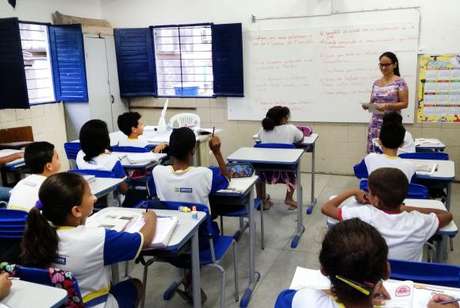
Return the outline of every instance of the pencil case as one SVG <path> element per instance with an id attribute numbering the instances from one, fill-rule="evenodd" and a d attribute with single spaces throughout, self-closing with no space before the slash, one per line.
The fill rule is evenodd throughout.
<path id="1" fill-rule="evenodd" d="M 226 165 L 228 173 L 230 174 L 231 178 L 236 178 L 251 177 L 254 173 L 254 169 L 252 165 L 248 163 L 229 163 Z"/>
<path id="2" fill-rule="evenodd" d="M 313 133 L 313 129 L 311 127 L 307 126 L 297 126 L 297 128 L 303 132 L 304 136 L 308 137 L 309 136 Z"/>

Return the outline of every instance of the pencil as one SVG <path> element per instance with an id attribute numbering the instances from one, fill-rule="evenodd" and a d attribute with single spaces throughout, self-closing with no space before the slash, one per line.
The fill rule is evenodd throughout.
<path id="1" fill-rule="evenodd" d="M 212 135 L 211 137 L 214 137 L 215 131 L 215 126 L 213 126 Z"/>

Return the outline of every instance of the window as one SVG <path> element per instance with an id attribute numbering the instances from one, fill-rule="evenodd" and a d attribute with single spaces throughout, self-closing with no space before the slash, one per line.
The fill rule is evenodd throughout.
<path id="1" fill-rule="evenodd" d="M 197 25 L 173 26 L 157 27 L 153 28 L 158 96 L 178 96 L 185 97 L 189 96 L 200 97 L 211 97 L 214 95 L 213 86 L 213 74 L 212 39 L 211 24 Z"/>
<path id="2" fill-rule="evenodd" d="M 55 101 L 52 71 L 50 57 L 50 49 L 48 35 L 48 25 L 25 23 L 19 23 L 20 34 L 22 49 L 28 94 L 30 105 Z"/>

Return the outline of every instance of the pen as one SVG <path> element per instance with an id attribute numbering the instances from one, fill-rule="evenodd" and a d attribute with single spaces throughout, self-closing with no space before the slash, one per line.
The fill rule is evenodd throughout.
<path id="1" fill-rule="evenodd" d="M 215 131 L 215 126 L 213 126 L 212 135 L 211 137 L 214 137 Z"/>
<path id="2" fill-rule="evenodd" d="M 460 301 L 460 298 L 454 298 L 452 299 L 447 300 L 440 302 L 438 303 L 442 305 L 443 305 L 456 302 Z"/>

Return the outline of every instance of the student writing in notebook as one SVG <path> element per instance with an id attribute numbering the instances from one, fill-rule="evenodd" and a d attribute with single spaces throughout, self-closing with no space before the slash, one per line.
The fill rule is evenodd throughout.
<path id="1" fill-rule="evenodd" d="M 270 143 L 293 144 L 300 143 L 304 137 L 303 132 L 293 125 L 288 123 L 290 115 L 290 111 L 288 107 L 282 106 L 276 106 L 269 109 L 265 117 L 262 121 L 262 127 L 257 134 L 257 138 L 263 143 Z M 297 205 L 293 198 L 296 185 L 296 173 L 292 171 L 285 171 L 269 172 L 267 171 L 258 173 L 261 180 L 257 186 L 258 197 L 263 200 L 264 209 L 269 209 L 273 204 L 268 194 L 266 194 L 266 183 L 272 184 L 285 183 L 287 187 L 285 198 L 285 203 L 289 209 L 296 209 Z"/>
<path id="2" fill-rule="evenodd" d="M 12 190 L 10 199 L 8 205 L 8 209 L 16 209 L 28 211 L 34 207 L 36 202 L 38 199 L 38 193 L 41 185 L 45 180 L 49 176 L 59 172 L 61 165 L 58 153 L 55 149 L 54 145 L 48 142 L 35 142 L 28 145 L 25 149 L 24 156 L 25 164 L 32 174 L 18 182 Z"/>
<path id="3" fill-rule="evenodd" d="M 39 192 L 39 202 L 29 213 L 26 230 L 21 244 L 22 250 L 21 257 L 24 265 L 35 267 L 53 267 L 72 272 L 78 281 L 85 307 L 135 307 L 141 295 L 142 285 L 138 279 L 128 279 L 112 286 L 110 265 L 121 262 L 135 259 L 143 248 L 148 247 L 154 237 L 156 226 L 156 217 L 153 211 L 144 214 L 145 225 L 137 233 L 118 232 L 100 227 L 90 227 L 85 225 L 87 217 L 93 212 L 94 205 L 96 198 L 91 192 L 88 184 L 84 178 L 77 174 L 71 173 L 58 173 L 47 178 L 42 185 Z"/>
<path id="4" fill-rule="evenodd" d="M 452 214 L 446 211 L 434 209 L 419 208 L 403 204 L 408 188 L 408 182 L 406 176 L 397 168 L 380 168 L 371 173 L 368 180 L 369 193 L 354 189 L 347 190 L 324 204 L 321 209 L 323 214 L 332 218 L 342 221 L 354 218 L 359 218 L 377 228 L 389 246 L 389 258 L 413 261 L 421 261 L 424 243 L 430 239 L 439 229 L 449 224 L 452 219 Z M 342 203 L 350 197 L 354 197 L 361 206 L 355 207 L 340 207 Z"/>
<path id="5" fill-rule="evenodd" d="M 399 147 L 403 144 L 405 133 L 406 131 L 402 125 L 392 123 L 388 123 L 383 125 L 380 132 L 379 142 L 382 148 L 383 154 L 373 153 L 368 154 L 364 159 L 365 164 L 367 168 L 368 174 L 370 174 L 378 168 L 389 167 L 400 169 L 406 176 L 409 182 L 410 182 L 416 171 L 416 165 L 409 160 L 405 160 L 398 157 L 397 154 Z"/>

